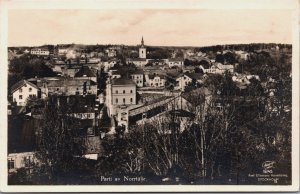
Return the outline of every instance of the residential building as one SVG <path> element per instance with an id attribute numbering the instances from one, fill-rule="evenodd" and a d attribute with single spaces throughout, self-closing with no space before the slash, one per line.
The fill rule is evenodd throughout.
<path id="1" fill-rule="evenodd" d="M 171 58 L 167 60 L 166 61 L 167 65 L 168 63 L 169 68 L 176 67 L 174 66 L 182 68 L 184 64 L 184 60 L 180 58 Z"/>
<path id="2" fill-rule="evenodd" d="M 117 105 L 115 106 L 122 105 L 131 105 L 136 104 L 136 84 L 132 80 L 123 78 L 117 78 L 119 79 L 114 79 L 111 81 L 110 87 L 108 87 L 107 95 L 108 103 L 111 105 Z"/>
<path id="3" fill-rule="evenodd" d="M 144 85 L 144 71 L 141 69 L 136 69 L 135 71 L 131 72 L 131 75 L 130 76 L 132 80 L 136 83 L 137 87 L 143 87 Z"/>
<path id="4" fill-rule="evenodd" d="M 37 79 L 37 84 L 41 90 L 41 94 L 42 98 L 46 98 L 50 95 L 83 95 L 92 94 L 96 95 L 97 93 L 97 83 L 92 80 L 91 79 L 82 77 L 78 78 L 70 78 L 59 77 L 55 78 L 45 78 L 38 80 Z"/>
<path id="5" fill-rule="evenodd" d="M 66 55 L 67 54 L 69 49 L 67 48 L 58 48 L 57 52 L 58 50 L 58 55 Z"/>
<path id="6" fill-rule="evenodd" d="M 205 69 L 201 64 L 200 67 L 203 71 L 204 73 L 219 74 L 224 74 L 226 72 L 234 73 L 234 66 L 232 65 L 224 65 L 220 63 L 215 63 L 212 65 L 207 69 Z"/>
<path id="7" fill-rule="evenodd" d="M 186 86 L 191 83 L 192 83 L 192 78 L 186 74 L 183 74 L 179 76 L 176 80 L 176 86 L 174 88 L 175 90 L 179 90 L 184 91 Z"/>
<path id="8" fill-rule="evenodd" d="M 157 74 L 146 74 L 145 77 L 146 82 L 146 86 L 151 87 L 164 87 L 165 85 L 166 80 L 165 75 Z"/>
<path id="9" fill-rule="evenodd" d="M 185 73 L 181 74 L 176 80 L 176 84 L 177 83 L 174 89 L 177 90 L 179 90 L 184 91 L 186 86 L 194 82 L 194 84 L 202 84 L 203 82 L 203 80 L 205 76 L 204 76 L 200 73 Z"/>
<path id="10" fill-rule="evenodd" d="M 109 49 L 106 49 L 106 54 L 107 52 L 108 57 L 116 57 L 117 53 L 115 49 L 111 48 L 107 48 Z"/>
<path id="11" fill-rule="evenodd" d="M 39 97 L 39 90 L 38 86 L 26 80 L 22 80 L 18 82 L 11 87 L 11 91 L 13 98 L 13 103 L 14 101 L 17 105 L 18 106 L 25 106 L 28 98 L 33 97 Z"/>
<path id="12" fill-rule="evenodd" d="M 50 51 L 48 49 L 44 48 L 33 48 L 33 50 L 32 48 L 30 52 L 32 56 L 33 55 L 44 56 L 49 56 L 50 55 Z"/>
<path id="13" fill-rule="evenodd" d="M 37 153 L 33 152 L 22 152 L 18 153 L 9 153 L 7 157 L 8 163 L 8 173 L 11 173 L 16 172 L 17 169 L 23 168 L 28 169 L 32 167 L 33 167 L 33 165 L 38 163 L 38 160 L 35 155 Z"/>
<path id="14" fill-rule="evenodd" d="M 245 51 L 239 50 L 240 51 L 235 51 L 235 55 L 236 53 L 241 59 L 246 60 L 249 58 L 250 54 L 249 53 Z"/>
<path id="15" fill-rule="evenodd" d="M 148 60 L 144 58 L 128 58 L 130 59 L 126 59 L 126 61 L 128 64 L 131 63 L 135 64 L 137 67 L 141 68 L 145 67 L 145 66 L 148 62 Z"/>

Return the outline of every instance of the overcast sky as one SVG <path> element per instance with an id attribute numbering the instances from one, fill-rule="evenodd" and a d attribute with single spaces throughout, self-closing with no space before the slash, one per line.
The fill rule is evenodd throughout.
<path id="1" fill-rule="evenodd" d="M 139 44 L 143 35 L 146 45 L 177 46 L 201 46 L 221 44 L 242 43 L 256 43 L 260 42 L 267 43 L 292 43 L 292 27 L 291 12 L 286 10 L 188 10 L 164 10 L 159 10 L 10 10 L 8 13 L 8 46 L 34 46 L 46 44 L 74 43 L 93 44 L 124 44 L 135 45 Z"/>

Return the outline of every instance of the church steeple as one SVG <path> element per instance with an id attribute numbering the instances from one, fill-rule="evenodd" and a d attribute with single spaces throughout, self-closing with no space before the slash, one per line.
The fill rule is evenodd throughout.
<path id="1" fill-rule="evenodd" d="M 144 45 L 143 35 L 142 37 L 141 44 L 142 48 Z"/>
<path id="2" fill-rule="evenodd" d="M 143 37 L 142 35 L 141 44 L 141 45 L 139 49 L 139 58 L 144 59 L 146 59 L 146 47 L 144 46 L 144 42 Z"/>

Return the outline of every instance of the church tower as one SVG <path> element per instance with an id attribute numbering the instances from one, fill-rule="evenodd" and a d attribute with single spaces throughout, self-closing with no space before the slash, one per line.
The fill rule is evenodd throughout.
<path id="1" fill-rule="evenodd" d="M 139 49 L 139 58 L 146 59 L 146 49 L 144 45 L 144 41 L 142 36 L 141 45 Z"/>

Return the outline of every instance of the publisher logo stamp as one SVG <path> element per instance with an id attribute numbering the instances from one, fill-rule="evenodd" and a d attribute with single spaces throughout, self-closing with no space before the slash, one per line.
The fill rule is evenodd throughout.
<path id="1" fill-rule="evenodd" d="M 263 173 L 273 173 L 273 169 L 276 162 L 274 161 L 266 161 L 262 163 Z"/>

